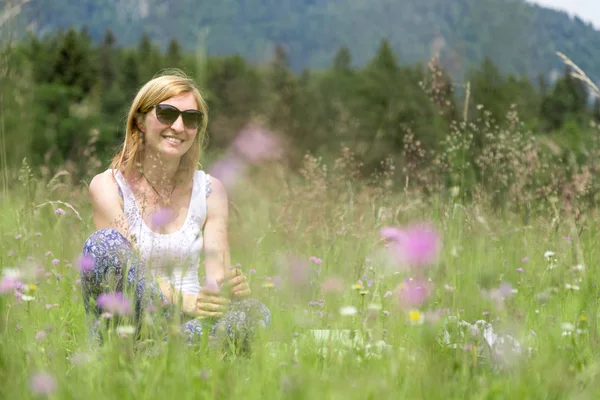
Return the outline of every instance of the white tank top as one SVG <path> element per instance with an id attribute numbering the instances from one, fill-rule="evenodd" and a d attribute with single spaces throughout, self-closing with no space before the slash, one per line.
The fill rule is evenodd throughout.
<path id="1" fill-rule="evenodd" d="M 142 217 L 137 206 L 133 192 L 121 172 L 117 170 L 115 176 L 124 204 L 124 213 L 127 219 L 132 240 L 136 242 L 142 259 L 155 276 L 166 279 L 177 289 L 183 292 L 197 294 L 200 288 L 198 273 L 203 247 L 203 229 L 207 214 L 207 198 L 211 191 L 210 184 L 210 175 L 200 170 L 195 172 L 193 179 L 193 188 L 187 215 L 184 223 L 178 231 L 168 234 L 156 233 L 149 228 Z"/>

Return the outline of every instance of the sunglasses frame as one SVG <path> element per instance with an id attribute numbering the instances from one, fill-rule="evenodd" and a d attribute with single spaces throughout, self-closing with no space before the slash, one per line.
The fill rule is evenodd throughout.
<path id="1" fill-rule="evenodd" d="M 179 117 L 181 114 L 184 126 L 188 129 L 198 129 L 201 125 L 204 118 L 204 113 L 198 110 L 193 109 L 181 111 L 176 107 L 172 105 L 168 104 L 158 103 L 150 108 L 156 110 L 156 116 L 157 120 L 163 124 L 168 125 L 172 125 Z M 177 112 L 176 118 L 170 122 L 163 120 L 159 116 L 160 108 L 163 107 Z M 188 115 L 201 115 L 197 126 L 189 126 L 186 120 Z M 194 116 L 194 122 L 196 119 Z"/>

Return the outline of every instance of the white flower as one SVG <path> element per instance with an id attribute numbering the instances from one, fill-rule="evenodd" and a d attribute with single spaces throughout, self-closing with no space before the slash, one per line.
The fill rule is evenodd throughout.
<path id="1" fill-rule="evenodd" d="M 552 251 L 546 251 L 544 254 L 544 256 L 546 260 L 550 260 L 551 258 L 555 257 L 555 253 Z"/>
<path id="2" fill-rule="evenodd" d="M 7 267 L 2 270 L 2 275 L 6 277 L 10 277 L 16 279 L 17 279 L 21 278 L 21 274 L 22 275 L 20 270 L 16 268 L 9 268 Z"/>
<path id="3" fill-rule="evenodd" d="M 572 332 L 575 330 L 575 326 L 572 323 L 564 322 L 561 325 L 561 326 L 563 330 L 568 332 Z"/>
<path id="4" fill-rule="evenodd" d="M 368 309 L 370 310 L 377 311 L 382 309 L 382 305 L 380 304 L 375 303 L 371 303 L 368 305 Z"/>
<path id="5" fill-rule="evenodd" d="M 124 336 L 130 335 L 135 333 L 135 327 L 130 325 L 121 325 L 123 326 L 118 326 L 116 329 L 117 334 Z"/>
<path id="6" fill-rule="evenodd" d="M 26 301 L 26 302 L 35 300 L 35 297 L 27 295 L 22 295 L 21 298 L 22 301 Z"/>
<path id="7" fill-rule="evenodd" d="M 580 289 L 581 288 L 577 285 L 572 285 L 568 283 L 566 283 L 565 286 L 566 289 L 569 290 L 579 291 Z"/>
<path id="8" fill-rule="evenodd" d="M 352 306 L 348 306 L 340 308 L 340 315 L 345 316 L 351 316 L 357 314 L 357 312 L 358 312 L 356 308 Z"/>

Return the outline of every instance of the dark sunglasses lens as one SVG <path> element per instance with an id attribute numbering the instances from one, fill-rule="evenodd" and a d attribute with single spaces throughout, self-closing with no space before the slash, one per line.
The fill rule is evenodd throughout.
<path id="1" fill-rule="evenodd" d="M 203 118 L 203 114 L 197 111 L 184 111 L 182 114 L 183 121 L 186 126 L 187 127 L 191 129 L 197 129 L 201 124 Z"/>
<path id="2" fill-rule="evenodd" d="M 172 106 L 160 104 L 156 106 L 156 111 L 157 119 L 161 122 L 165 124 L 172 124 L 176 120 L 179 115 L 179 110 Z"/>

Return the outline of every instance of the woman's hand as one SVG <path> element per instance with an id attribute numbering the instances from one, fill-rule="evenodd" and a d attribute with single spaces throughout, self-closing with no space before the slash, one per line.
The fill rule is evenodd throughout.
<path id="1" fill-rule="evenodd" d="M 251 295 L 251 290 L 248 283 L 247 277 L 243 273 L 240 268 L 236 268 L 226 271 L 224 281 L 224 285 L 227 289 L 231 297 L 240 299 L 247 298 Z"/>
<path id="2" fill-rule="evenodd" d="M 218 289 L 203 286 L 198 294 L 196 298 L 196 305 L 194 314 L 203 317 L 221 317 L 228 309 L 230 301 L 228 298 L 222 296 Z"/>

